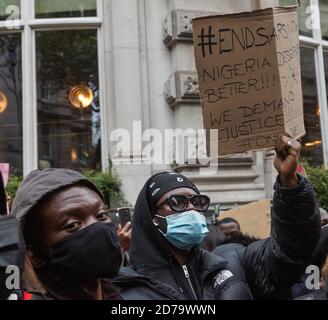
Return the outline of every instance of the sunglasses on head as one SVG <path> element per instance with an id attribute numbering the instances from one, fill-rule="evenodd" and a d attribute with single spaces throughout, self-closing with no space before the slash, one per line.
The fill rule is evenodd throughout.
<path id="1" fill-rule="evenodd" d="M 190 196 L 180 195 L 171 195 L 171 196 L 163 201 L 157 208 L 158 210 L 162 208 L 164 206 L 168 204 L 171 210 L 175 211 L 176 212 L 183 212 L 187 209 L 189 202 L 193 205 L 194 209 L 200 212 L 205 212 L 208 208 L 210 203 L 210 199 L 208 196 L 204 195 L 194 195 Z"/>

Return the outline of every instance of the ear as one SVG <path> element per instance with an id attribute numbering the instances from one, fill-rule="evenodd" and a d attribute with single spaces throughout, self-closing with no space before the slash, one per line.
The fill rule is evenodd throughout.
<path id="1" fill-rule="evenodd" d="M 39 254 L 35 253 L 38 251 L 32 246 L 27 246 L 26 249 L 27 256 L 28 256 L 34 268 L 37 269 L 44 267 L 46 264 L 46 262 L 41 258 Z"/>

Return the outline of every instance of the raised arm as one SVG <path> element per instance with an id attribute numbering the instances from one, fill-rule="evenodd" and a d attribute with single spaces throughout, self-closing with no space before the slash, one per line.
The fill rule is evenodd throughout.
<path id="1" fill-rule="evenodd" d="M 312 186 L 305 178 L 297 175 L 296 170 L 299 159 L 301 147 L 300 143 L 284 136 L 276 148 L 276 157 L 274 163 L 279 175 L 276 181 L 271 224 L 271 238 L 251 244 L 244 252 L 244 257 L 247 279 L 256 298 L 286 298 L 290 288 L 304 273 L 306 268 L 312 261 L 312 257 L 320 236 L 320 214 Z"/>

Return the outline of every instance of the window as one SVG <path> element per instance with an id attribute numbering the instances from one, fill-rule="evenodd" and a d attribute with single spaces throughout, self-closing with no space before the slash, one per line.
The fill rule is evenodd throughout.
<path id="1" fill-rule="evenodd" d="M 39 167 L 61 167 L 77 169 L 86 168 L 101 169 L 100 120 L 99 116 L 100 108 L 97 96 L 99 92 L 97 48 L 97 30 L 71 30 L 67 31 L 41 31 L 36 34 L 37 75 L 37 102 L 39 143 L 38 144 Z M 83 99 L 87 100 L 84 105 Z"/>
<path id="2" fill-rule="evenodd" d="M 320 120 L 320 108 L 317 96 L 317 90 L 315 68 L 315 63 L 314 48 L 303 47 L 301 48 L 302 82 L 304 109 L 304 119 L 306 131 L 306 136 L 302 139 L 303 145 L 302 156 L 307 159 L 310 164 L 316 166 L 322 166 L 324 162 L 322 144 L 322 138 Z"/>
<path id="3" fill-rule="evenodd" d="M 35 18 L 54 18 L 77 17 L 88 17 L 97 15 L 97 0 L 71 0 L 61 1 L 55 0 L 57 1 L 51 0 L 35 0 Z"/>
<path id="4" fill-rule="evenodd" d="M 17 174 L 22 174 L 23 164 L 22 135 L 22 61 L 21 38 L 21 34 L 17 33 L 9 34 L 0 35 L 0 163 L 9 163 L 11 172 L 15 172 Z"/>
<path id="5" fill-rule="evenodd" d="M 312 37 L 312 30 L 308 28 L 308 24 L 310 23 L 310 18 L 307 12 L 308 12 L 308 8 L 311 4 L 311 0 L 301 0 L 300 2 L 300 6 L 298 9 L 298 15 L 299 23 L 300 35 L 311 37 Z M 298 2 L 295 0 L 280 0 L 279 3 L 281 6 L 285 6 L 294 5 Z"/>
<path id="6" fill-rule="evenodd" d="M 328 0 L 320 0 L 320 11 L 321 23 L 322 37 L 324 40 L 328 40 Z"/>
<path id="7" fill-rule="evenodd" d="M 303 144 L 303 156 L 308 159 L 309 163 L 315 166 L 324 166 L 328 167 L 328 109 L 327 105 L 328 63 L 328 0 L 300 0 L 301 5 L 298 9 L 301 49 L 301 58 L 302 78 L 304 109 L 304 119 L 306 130 L 306 136 L 302 138 Z M 279 0 L 280 5 L 288 5 L 295 4 L 297 0 Z"/>
<path id="8" fill-rule="evenodd" d="M 102 8 L 104 0 L 0 0 L 0 162 L 9 163 L 11 170 L 19 174 L 26 174 L 35 168 L 64 167 L 78 170 L 89 169 L 107 169 L 108 147 L 101 138 L 104 134 L 100 118 L 104 116 L 101 105 L 103 95 L 100 84 L 104 82 L 104 66 L 98 48 L 104 40 L 103 35 Z"/>

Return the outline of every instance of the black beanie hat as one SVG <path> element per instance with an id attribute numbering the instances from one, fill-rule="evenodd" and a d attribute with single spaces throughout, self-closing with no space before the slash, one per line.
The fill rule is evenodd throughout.
<path id="1" fill-rule="evenodd" d="M 162 196 L 166 193 L 174 189 L 185 187 L 183 188 L 189 188 L 193 190 L 198 194 L 200 193 L 197 187 L 186 177 L 181 174 L 175 173 L 164 172 L 155 175 L 150 179 L 147 192 L 147 198 L 151 212 L 155 212 L 157 203 Z"/>

